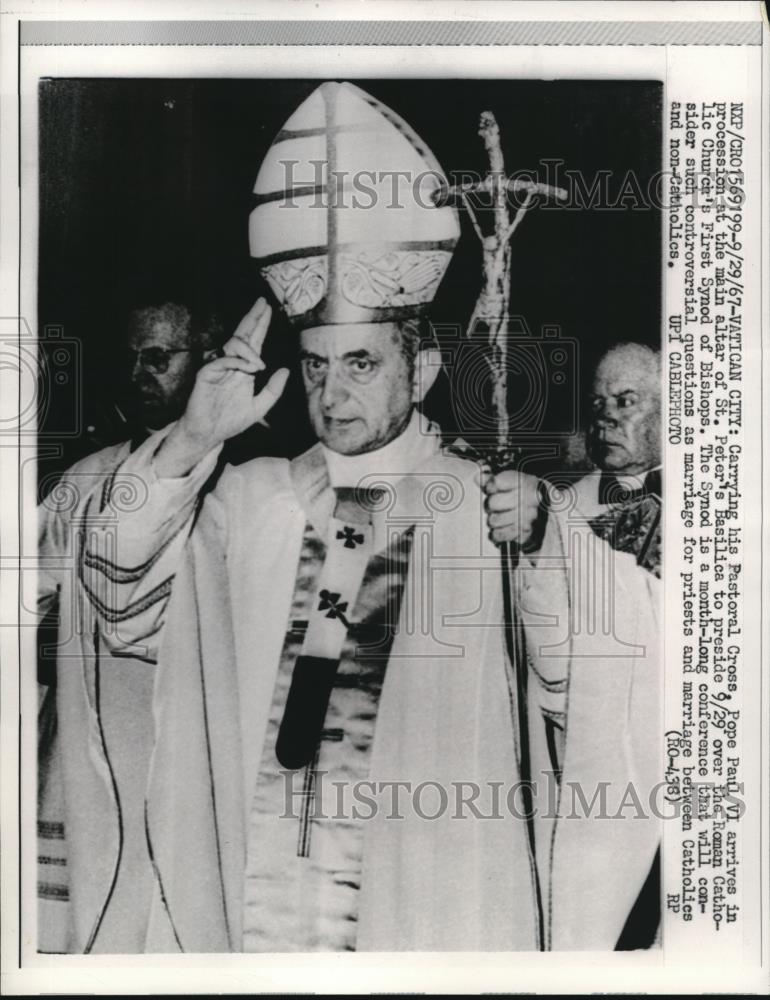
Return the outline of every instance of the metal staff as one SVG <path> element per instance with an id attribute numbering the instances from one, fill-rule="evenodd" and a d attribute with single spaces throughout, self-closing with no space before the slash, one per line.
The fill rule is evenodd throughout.
<path id="1" fill-rule="evenodd" d="M 511 444 L 511 432 L 508 409 L 508 335 L 511 258 L 511 239 L 536 196 L 566 200 L 567 192 L 562 188 L 506 177 L 498 125 L 492 112 L 486 111 L 481 113 L 479 133 L 484 142 L 490 164 L 490 172 L 484 180 L 471 185 L 456 185 L 437 192 L 437 201 L 460 201 L 468 213 L 482 247 L 483 259 L 483 284 L 468 326 L 468 336 L 472 336 L 480 322 L 487 326 L 490 351 L 489 360 L 492 378 L 492 407 L 496 423 L 496 441 L 485 457 L 493 473 L 515 464 L 520 456 Z M 516 693 L 520 763 L 537 908 L 540 951 L 545 949 L 544 920 L 541 891 L 536 869 L 527 702 L 527 668 L 522 623 L 520 619 L 520 581 L 517 571 L 520 550 L 515 543 L 506 542 L 501 546 L 506 642 L 512 675 L 510 682 Z M 491 195 L 493 214 L 493 231 L 484 235 L 469 197 L 474 192 Z M 508 204 L 508 193 L 523 193 L 524 197 L 512 218 Z"/>

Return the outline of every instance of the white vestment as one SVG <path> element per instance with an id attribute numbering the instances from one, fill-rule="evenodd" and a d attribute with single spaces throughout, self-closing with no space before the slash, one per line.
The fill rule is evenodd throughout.
<path id="1" fill-rule="evenodd" d="M 226 471 L 200 504 L 197 495 L 217 462 L 214 454 L 183 480 L 156 480 L 151 460 L 165 433 L 160 431 L 124 461 L 110 492 L 102 475 L 80 489 L 67 534 L 58 516 L 45 528 L 46 581 L 56 578 L 71 630 L 59 668 L 59 714 L 66 737 L 62 760 L 73 920 L 70 950 L 135 950 L 238 951 L 243 947 L 244 877 L 250 805 L 304 526 L 328 522 L 333 502 L 329 486 L 346 480 L 335 457 L 317 446 L 293 463 L 265 458 Z M 578 786 L 589 803 L 601 782 L 609 786 L 605 811 L 614 814 L 630 783 L 644 806 L 659 776 L 658 582 L 627 553 L 613 551 L 588 523 L 598 512 L 595 475 L 578 484 L 578 501 L 565 513 L 552 512 L 537 565 L 522 561 L 522 602 L 532 668 L 528 689 L 529 737 L 536 791 L 535 839 L 546 948 L 613 949 L 655 854 L 660 831 L 654 820 L 639 820 L 627 797 L 617 820 L 589 815 L 565 795 Z M 377 714 L 371 777 L 453 787 L 459 782 L 510 787 L 518 780 L 517 690 L 502 648 L 499 557 L 486 538 L 486 521 L 470 463 L 441 453 L 434 435 L 422 433 L 379 457 L 348 463 L 348 474 L 367 485 L 393 487 L 393 503 L 375 525 L 381 541 L 394 527 L 415 524 L 415 543 L 404 600 L 410 622 L 395 639 Z M 504 810 L 498 818 L 388 821 L 380 814 L 367 826 L 356 945 L 359 949 L 534 949 L 539 946 L 534 874 L 524 820 Z M 137 774 L 146 813 L 146 856 L 152 865 L 151 895 L 120 891 L 128 840 L 114 760 L 115 743 L 105 731 L 105 690 L 114 669 L 138 664 L 154 674 L 152 760 L 147 787 L 141 761 Z M 567 739 L 560 784 L 554 781 L 544 713 L 563 693 Z M 600 593 L 581 590 L 580 568 L 599 570 Z M 142 946 L 121 946 L 122 920 L 133 938 L 141 930 Z M 535 676 L 557 679 L 545 695 Z"/>
<path id="2" fill-rule="evenodd" d="M 131 452 L 130 440 L 92 453 L 69 468 L 38 509 L 40 571 L 38 575 L 38 609 L 43 615 L 58 604 L 56 655 L 56 705 L 46 692 L 41 705 L 41 735 L 39 741 L 38 838 L 38 949 L 47 953 L 80 950 L 126 952 L 139 950 L 139 931 L 131 913 L 143 896 L 148 900 L 153 885 L 144 837 L 143 796 L 152 739 L 151 705 L 154 669 L 144 661 L 113 657 L 108 650 L 101 650 L 98 691 L 92 691 L 98 724 L 91 732 L 83 726 L 80 695 L 84 681 L 92 675 L 95 654 L 91 622 L 78 581 L 78 552 L 83 543 L 83 518 L 86 501 L 106 488 L 113 473 Z M 93 839 L 94 813 L 105 800 L 84 803 L 76 793 L 78 785 L 64 777 L 92 764 L 94 753 L 102 760 L 118 811 L 113 827 L 120 826 L 121 851 L 109 858 L 109 868 L 99 869 L 99 860 L 107 855 Z M 95 937 L 75 934 L 73 915 L 81 910 L 82 886 L 95 876 L 109 891 L 109 901 Z M 107 831 L 107 844 L 113 843 L 117 829 Z"/>
<path id="3" fill-rule="evenodd" d="M 318 445 L 294 462 L 262 458 L 225 471 L 200 504 L 197 497 L 217 461 L 213 454 L 182 480 L 157 480 L 151 459 L 164 436 L 159 431 L 124 462 L 112 487 L 118 498 L 124 478 L 147 487 L 134 509 L 117 510 L 115 500 L 93 496 L 85 503 L 89 537 L 81 560 L 82 584 L 96 613 L 99 639 L 117 653 L 157 663 L 154 696 L 155 741 L 146 798 L 147 840 L 155 877 L 154 896 L 147 915 L 146 951 L 240 951 L 243 946 L 244 881 L 249 813 L 295 582 L 301 541 L 307 521 L 324 532 L 334 504 L 333 481 L 342 456 L 329 458 Z M 438 435 L 416 416 L 405 433 L 385 448 L 349 463 L 357 485 L 384 487 L 390 501 L 373 522 L 375 539 L 412 525 L 414 537 L 401 614 L 377 707 L 370 779 L 430 784 L 446 789 L 451 805 L 434 821 L 407 809 L 404 820 L 389 820 L 382 809 L 366 824 L 355 948 L 362 950 L 532 950 L 538 947 L 532 864 L 524 821 L 503 809 L 489 820 L 455 805 L 455 784 L 479 787 L 486 807 L 490 784 L 508 789 L 518 780 L 515 697 L 503 640 L 499 555 L 490 541 L 474 464 L 442 452 Z M 80 795 L 112 796 L 95 736 L 91 769 L 68 775 Z M 79 944 L 104 907 L 104 889 L 91 880 L 83 897 Z M 78 698 L 86 729 L 98 732 L 98 714 L 85 677 Z M 115 803 L 106 809 L 102 826 L 109 826 Z"/>
<path id="4" fill-rule="evenodd" d="M 543 544 L 537 556 L 522 558 L 521 600 L 530 664 L 528 691 L 528 729 L 537 802 L 535 838 L 548 948 L 556 950 L 608 950 L 616 947 L 630 912 L 650 872 L 659 843 L 662 799 L 661 582 L 629 552 L 616 549 L 597 531 L 612 509 L 598 502 L 599 471 L 576 482 L 571 490 L 552 502 Z M 560 782 L 556 776 L 553 736 L 562 741 Z"/>

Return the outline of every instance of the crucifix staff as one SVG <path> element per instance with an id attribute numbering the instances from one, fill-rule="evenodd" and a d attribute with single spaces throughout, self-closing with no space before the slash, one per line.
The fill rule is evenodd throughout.
<path id="1" fill-rule="evenodd" d="M 565 201 L 568 195 L 565 189 L 524 179 L 506 177 L 498 124 L 492 111 L 483 111 L 478 132 L 484 142 L 491 169 L 484 179 L 476 183 L 451 186 L 438 193 L 441 202 L 452 201 L 461 203 L 467 212 L 482 247 L 483 284 L 468 325 L 468 334 L 472 335 L 481 320 L 487 327 L 490 350 L 489 362 L 492 376 L 492 407 L 496 423 L 496 454 L 491 456 L 493 469 L 510 463 L 510 427 L 507 397 L 507 364 L 508 348 L 507 341 L 511 276 L 511 240 L 536 196 Z M 492 232 L 484 233 L 470 198 L 474 194 L 486 194 L 492 198 L 493 220 Z M 524 196 L 512 217 L 508 203 L 510 194 Z"/>
<path id="2" fill-rule="evenodd" d="M 564 201 L 568 195 L 564 189 L 527 180 L 506 177 L 498 124 L 492 111 L 484 111 L 480 116 L 479 134 L 484 142 L 491 169 L 483 180 L 473 184 L 452 186 L 437 193 L 442 201 L 460 202 L 466 210 L 482 247 L 483 285 L 468 325 L 468 336 L 472 336 L 481 322 L 487 327 L 490 352 L 488 358 L 492 379 L 492 406 L 496 427 L 495 443 L 485 456 L 494 473 L 515 463 L 517 456 L 511 445 L 511 432 L 508 408 L 508 331 L 511 273 L 511 239 L 537 196 Z M 535 850 L 529 745 L 526 657 L 519 602 L 518 547 L 506 541 L 501 547 L 506 643 L 512 672 L 511 685 L 515 688 L 519 739 L 519 756 L 527 818 L 528 834 L 538 915 L 539 949 L 545 950 L 545 934 L 541 891 L 535 864 Z M 493 223 L 491 232 L 484 233 L 469 196 L 480 193 L 488 195 L 492 198 Z M 513 216 L 508 203 L 509 194 L 524 195 Z"/>

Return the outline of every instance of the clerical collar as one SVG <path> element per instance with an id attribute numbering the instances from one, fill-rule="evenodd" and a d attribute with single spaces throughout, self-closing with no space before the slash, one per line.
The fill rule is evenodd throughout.
<path id="1" fill-rule="evenodd" d="M 617 475 L 607 471 L 601 473 L 599 485 L 599 502 L 606 505 L 621 503 L 637 499 L 643 496 L 655 495 L 660 499 L 662 495 L 662 483 L 661 466 L 659 465 L 642 473 L 636 474 Z"/>
<path id="2" fill-rule="evenodd" d="M 133 452 L 152 434 L 161 428 L 156 429 L 141 427 L 134 428 L 134 430 L 130 439 L 130 451 Z"/>
<path id="3" fill-rule="evenodd" d="M 414 471 L 437 450 L 440 443 L 437 426 L 429 422 L 425 416 L 415 410 L 405 430 L 397 437 L 379 449 L 356 455 L 343 455 L 321 445 L 327 465 L 330 484 L 333 488 L 342 487 L 354 487 L 373 476 L 384 475 L 389 478 Z"/>

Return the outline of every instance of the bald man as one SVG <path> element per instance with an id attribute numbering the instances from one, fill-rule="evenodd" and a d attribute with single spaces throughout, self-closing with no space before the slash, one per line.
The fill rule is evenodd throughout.
<path id="1" fill-rule="evenodd" d="M 643 344 L 624 343 L 611 348 L 599 362 L 592 383 L 585 447 L 595 469 L 567 489 L 555 490 L 531 476 L 508 470 L 484 482 L 490 534 L 495 543 L 512 542 L 520 547 L 519 607 L 527 642 L 527 739 L 536 803 L 533 822 L 539 880 L 546 918 L 547 946 L 554 949 L 636 949 L 654 944 L 659 920 L 659 822 L 655 814 L 661 740 L 659 623 L 660 619 L 661 426 L 660 355 Z"/>
<path id="2" fill-rule="evenodd" d="M 639 479 L 660 468 L 661 435 L 660 354 L 643 345 L 626 342 L 610 349 L 601 360 L 595 373 L 590 400 L 591 411 L 587 437 L 587 453 L 598 469 L 611 475 L 603 477 L 607 483 L 614 474 L 632 488 L 641 488 Z"/>

